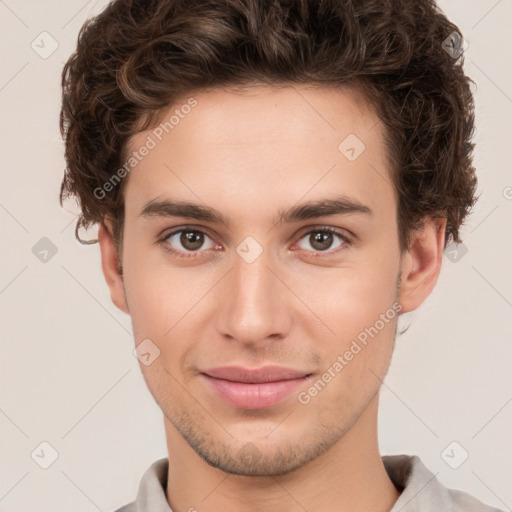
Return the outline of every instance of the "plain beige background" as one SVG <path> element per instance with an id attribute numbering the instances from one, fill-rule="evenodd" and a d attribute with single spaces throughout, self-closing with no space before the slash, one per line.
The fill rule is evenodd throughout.
<path id="1" fill-rule="evenodd" d="M 63 64 L 74 48 L 79 29 L 86 18 L 101 11 L 107 2 L 0 0 L 1 68 L 0 72 L 1 156 L 0 218 L 3 261 L 0 268 L 1 341 L 0 454 L 1 461 L 0 510 L 6 512 L 110 511 L 134 499 L 141 475 L 152 462 L 166 454 L 162 417 L 144 383 L 133 350 L 130 319 L 111 304 L 100 266 L 98 245 L 82 246 L 74 239 L 74 205 L 59 208 L 58 193 L 64 167 L 63 148 L 58 129 L 60 101 L 60 75 Z M 477 125 L 475 161 L 480 182 L 480 199 L 463 232 L 464 248 L 445 256 L 438 287 L 422 308 L 404 320 L 413 324 L 405 335 L 399 337 L 391 368 L 381 392 L 380 434 L 381 452 L 418 454 L 433 473 L 447 486 L 463 489 L 487 503 L 508 511 L 512 505 L 512 393 L 510 365 L 512 358 L 512 303 L 511 268 L 512 196 L 511 153 L 512 69 L 512 0 L 442 0 L 439 5 L 460 28 L 467 42 L 466 70 L 476 83 Z M 58 457 L 46 470 L 40 466 L 51 461 L 53 449 Z M 456 469 L 451 468 L 462 460 L 466 451 L 469 457 Z"/>

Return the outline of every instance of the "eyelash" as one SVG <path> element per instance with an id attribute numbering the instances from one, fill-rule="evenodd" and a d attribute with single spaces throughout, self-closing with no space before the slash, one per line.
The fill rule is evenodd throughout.
<path id="1" fill-rule="evenodd" d="M 166 252 L 170 253 L 179 258 L 196 258 L 198 253 L 204 252 L 204 250 L 192 251 L 188 251 L 188 254 L 180 251 L 176 251 L 166 244 L 166 241 L 172 236 L 186 231 L 204 234 L 213 240 L 213 236 L 209 232 L 203 228 L 200 229 L 192 226 L 185 226 L 165 234 L 165 235 L 158 240 L 158 242 Z M 317 254 L 312 257 L 325 257 L 324 254 L 331 256 L 336 254 L 350 247 L 352 243 L 352 239 L 345 232 L 329 226 L 319 226 L 309 230 L 300 236 L 299 241 L 303 239 L 305 236 L 320 232 L 323 233 L 331 233 L 339 236 L 343 243 L 341 246 L 334 250 L 318 251 L 313 251 Z"/>

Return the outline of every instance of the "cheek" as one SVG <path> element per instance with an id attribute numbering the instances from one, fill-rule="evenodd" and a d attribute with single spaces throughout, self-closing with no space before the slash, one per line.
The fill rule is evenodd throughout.
<path id="1" fill-rule="evenodd" d="M 168 371 L 171 375 L 178 376 L 180 381 L 184 378 L 191 361 L 197 361 L 202 345 L 199 341 L 209 327 L 208 316 L 205 309 L 215 298 L 215 284 L 219 277 L 216 273 L 204 271 L 198 267 L 189 267 L 173 268 L 165 262 L 149 264 L 140 258 L 137 262 L 134 257 L 126 266 L 125 279 L 134 337 L 136 345 L 149 338 L 159 349 L 158 365 L 149 367 L 140 366 L 150 390 L 161 381 L 169 384 L 169 375 L 163 372 Z M 179 387 L 173 390 L 179 393 Z"/>
<path id="2" fill-rule="evenodd" d="M 362 330 L 372 325 L 393 306 L 396 298 L 396 284 L 398 273 L 398 265 L 382 265 L 382 259 L 379 267 L 379 262 L 357 265 L 329 272 L 324 279 L 317 275 L 313 287 L 307 279 L 303 284 L 305 290 L 309 287 L 305 301 L 330 329 L 333 336 L 342 341 L 356 337 Z M 387 315 L 394 317 L 392 309 Z"/>
<path id="3" fill-rule="evenodd" d="M 329 324 L 336 334 L 316 345 L 323 363 L 320 375 L 311 388 L 304 391 L 312 397 L 318 394 L 318 398 L 311 398 L 311 403 L 316 404 L 319 420 L 327 425 L 334 416 L 339 419 L 357 418 L 378 391 L 388 369 L 392 355 L 398 315 L 390 301 L 384 301 L 385 296 L 371 304 L 366 300 L 353 299 L 345 302 L 334 311 Z"/>
<path id="4" fill-rule="evenodd" d="M 322 371 L 331 373 L 324 376 L 326 381 L 330 379 L 326 392 L 321 393 L 326 401 L 332 400 L 334 408 L 354 412 L 376 393 L 388 367 L 392 353 L 399 310 L 399 305 L 395 304 L 398 269 L 398 256 L 389 249 L 387 253 L 375 249 L 368 258 L 326 275 L 325 279 L 315 281 L 315 285 L 309 295 L 311 308 L 333 332 L 320 337 L 311 330 L 308 337 L 317 341 L 316 347 L 323 362 Z M 308 322 L 304 321 L 303 325 L 308 329 Z"/>
<path id="5" fill-rule="evenodd" d="M 135 333 L 139 336 L 154 338 L 163 342 L 172 338 L 173 334 L 184 326 L 181 321 L 185 320 L 187 324 L 193 322 L 193 315 L 194 307 L 205 293 L 204 286 L 195 280 L 185 279 L 181 272 L 170 272 L 164 269 L 160 272 L 156 267 L 144 272 L 139 266 L 135 275 L 126 274 L 128 300 L 130 304 L 130 312 Z"/>
<path id="6" fill-rule="evenodd" d="M 125 285 L 134 331 L 138 336 L 149 337 L 153 336 L 158 339 L 172 335 L 172 329 L 185 317 L 189 321 L 189 313 L 194 307 L 207 290 L 204 277 L 198 267 L 173 267 L 166 261 L 166 251 L 162 248 L 149 247 L 144 250 L 135 243 L 135 237 L 126 236 L 125 247 L 124 272 Z"/>

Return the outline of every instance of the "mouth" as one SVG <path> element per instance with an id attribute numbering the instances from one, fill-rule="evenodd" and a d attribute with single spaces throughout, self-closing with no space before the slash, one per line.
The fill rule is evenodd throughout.
<path id="1" fill-rule="evenodd" d="M 278 366 L 268 366 L 256 369 L 233 366 L 218 368 L 211 368 L 200 373 L 212 391 L 225 402 L 234 407 L 246 409 L 260 409 L 272 407 L 282 402 L 287 398 L 311 377 L 311 373 Z"/>

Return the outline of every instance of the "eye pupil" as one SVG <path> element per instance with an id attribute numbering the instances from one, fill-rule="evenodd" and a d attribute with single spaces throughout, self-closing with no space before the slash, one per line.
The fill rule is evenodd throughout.
<path id="1" fill-rule="evenodd" d="M 183 246 L 189 250 L 197 250 L 203 245 L 204 241 L 204 234 L 192 231 L 183 231 L 180 238 L 180 242 Z"/>
<path id="2" fill-rule="evenodd" d="M 332 244 L 333 240 L 333 234 L 329 232 L 321 232 L 319 231 L 312 235 L 311 236 L 311 245 L 316 249 L 321 251 L 329 248 Z"/>

